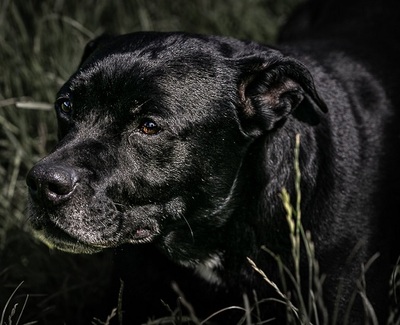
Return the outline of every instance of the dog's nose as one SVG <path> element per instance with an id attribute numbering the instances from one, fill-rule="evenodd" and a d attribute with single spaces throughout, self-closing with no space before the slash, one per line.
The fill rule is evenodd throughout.
<path id="1" fill-rule="evenodd" d="M 58 204 L 70 198 L 75 189 L 78 179 L 76 171 L 71 168 L 63 166 L 49 166 L 45 164 L 38 164 L 29 171 L 26 181 L 29 188 L 31 198 L 36 202 L 44 202 L 52 204 Z"/>

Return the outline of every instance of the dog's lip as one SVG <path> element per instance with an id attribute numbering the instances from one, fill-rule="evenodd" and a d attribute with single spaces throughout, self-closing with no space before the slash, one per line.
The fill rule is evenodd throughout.
<path id="1" fill-rule="evenodd" d="M 40 230 L 34 230 L 34 235 L 49 247 L 52 248 L 56 248 L 59 250 L 71 253 L 86 254 L 90 254 L 99 252 L 103 249 L 107 248 L 107 247 L 99 245 L 88 244 L 74 238 L 74 237 L 70 236 L 65 232 L 61 238 L 58 234 L 57 236 L 47 230 L 42 229 Z"/>
<path id="2" fill-rule="evenodd" d="M 135 228 L 132 233 L 131 236 L 127 241 L 127 243 L 136 244 L 143 243 L 147 243 L 152 242 L 154 238 L 158 236 L 160 232 L 159 231 L 158 227 L 154 225 L 147 225 L 145 226 L 140 226 Z"/>
<path id="3" fill-rule="evenodd" d="M 61 228 L 51 222 L 46 222 L 46 224 L 39 227 L 36 225 L 33 230 L 34 235 L 48 246 L 51 248 L 56 248 L 60 250 L 72 253 L 84 253 L 86 254 L 95 253 L 107 248 L 114 246 L 101 243 L 89 243 L 82 240 L 78 238 L 73 236 Z"/>
<path id="4" fill-rule="evenodd" d="M 75 236 L 51 221 L 49 220 L 44 224 L 33 224 L 34 235 L 51 248 L 56 248 L 60 250 L 75 253 L 85 253 L 85 254 L 98 252 L 104 249 L 114 248 L 126 243 L 133 244 L 151 243 L 160 233 L 158 225 L 154 222 L 149 222 L 138 225 L 131 230 L 131 234 L 127 240 L 122 241 L 115 237 L 122 238 L 119 236 L 115 236 L 114 239 L 107 242 L 89 242 L 76 236 Z"/>

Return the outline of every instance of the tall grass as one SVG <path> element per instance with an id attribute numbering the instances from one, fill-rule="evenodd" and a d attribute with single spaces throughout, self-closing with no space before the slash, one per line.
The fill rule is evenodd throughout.
<path id="1" fill-rule="evenodd" d="M 283 287 L 281 288 L 268 277 L 253 261 L 249 260 L 253 268 L 261 275 L 268 285 L 272 286 L 282 299 L 280 303 L 287 305 L 288 324 L 310 324 L 312 319 L 316 320 L 316 324 L 327 324 L 328 314 L 324 303 L 322 290 L 324 277 L 319 274 L 319 267 L 318 262 L 315 256 L 315 250 L 310 231 L 304 231 L 301 221 L 301 193 L 300 189 L 301 175 L 299 163 L 300 143 L 300 135 L 296 135 L 296 140 L 294 156 L 295 188 L 295 206 L 292 205 L 290 196 L 284 187 L 281 194 L 282 202 L 286 212 L 286 220 L 288 225 L 289 231 L 288 235 L 290 239 L 291 247 L 291 256 L 294 267 L 292 271 L 283 263 L 279 256 L 264 246 L 261 248 L 267 253 L 274 257 L 279 267 L 282 279 Z M 308 262 L 308 278 L 306 291 L 304 290 L 301 275 L 300 265 L 302 252 L 301 249 L 305 249 Z M 290 298 L 286 293 L 287 290 L 285 282 L 287 277 L 294 285 L 295 291 Z M 307 299 L 303 296 L 305 291 L 308 292 Z M 297 302 L 297 306 L 292 302 L 293 298 Z"/>

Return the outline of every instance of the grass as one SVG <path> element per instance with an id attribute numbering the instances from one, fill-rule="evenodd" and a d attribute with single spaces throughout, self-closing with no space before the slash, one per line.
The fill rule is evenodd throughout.
<path id="1" fill-rule="evenodd" d="M 264 251 L 274 257 L 280 268 L 282 283 L 281 287 L 272 281 L 268 277 L 253 261 L 249 259 L 251 266 L 262 276 L 266 283 L 275 289 L 281 299 L 278 301 L 287 306 L 288 324 L 341 325 L 350 325 L 349 314 L 357 296 L 361 297 L 364 311 L 368 324 L 375 325 L 379 324 L 373 307 L 367 297 L 367 288 L 365 277 L 371 265 L 375 262 L 379 255 L 372 256 L 363 267 L 357 283 L 357 288 L 351 298 L 343 321 L 339 324 L 337 317 L 338 310 L 334 310 L 333 314 L 329 316 L 324 302 L 323 293 L 324 275 L 320 274 L 318 261 L 315 255 L 315 251 L 311 233 L 303 229 L 301 221 L 301 193 L 300 189 L 301 177 L 299 165 L 300 135 L 297 135 L 294 157 L 295 185 L 295 206 L 292 205 L 292 201 L 286 189 L 282 190 L 281 198 L 286 211 L 286 218 L 289 228 L 289 235 L 292 249 L 291 256 L 294 267 L 292 270 L 282 263 L 280 257 L 266 247 L 261 247 Z M 386 325 L 400 325 L 400 300 L 398 296 L 400 289 L 400 256 L 390 278 L 390 291 L 389 295 L 393 297 L 394 304 L 390 309 Z M 308 266 L 308 279 L 306 289 L 302 282 L 300 274 L 301 249 L 306 251 Z M 294 285 L 294 292 L 287 293 L 286 278 Z M 341 283 L 338 283 L 337 300 L 341 295 Z M 350 255 L 348 263 L 352 259 Z M 309 295 L 304 295 L 305 291 Z"/>
<path id="2" fill-rule="evenodd" d="M 278 29 L 294 6 L 302 0 L 228 0 L 224 1 L 206 0 L 181 0 L 169 1 L 157 0 L 113 1 L 105 0 L 67 1 L 1 0 L 0 5 L 0 175 L 1 182 L 0 198 L 0 325 L 55 324 L 109 324 L 111 320 L 119 317 L 118 310 L 107 310 L 101 315 L 95 313 L 95 306 L 101 303 L 111 275 L 111 254 L 107 252 L 92 256 L 77 256 L 49 250 L 31 236 L 26 220 L 26 194 L 25 176 L 30 167 L 50 150 L 56 141 L 55 117 L 51 109 L 56 91 L 75 69 L 86 42 L 95 36 L 104 32 L 121 33 L 143 30 L 177 30 L 200 33 L 224 35 L 270 43 L 274 41 Z M 291 231 L 292 255 L 295 265 L 294 275 L 281 263 L 281 271 L 298 285 L 295 295 L 299 304 L 285 294 L 285 289 L 270 281 L 267 276 L 253 264 L 254 268 L 265 278 L 266 285 L 273 285 L 289 309 L 292 323 L 307 323 L 312 318 L 321 320 L 319 324 L 327 324 L 326 311 L 321 300 L 323 277 L 319 275 L 311 235 L 302 229 L 299 206 L 301 198 L 299 190 L 294 208 L 286 192 L 281 193 Z M 301 287 L 299 271 L 299 256 L 301 247 L 305 248 L 309 256 L 310 292 L 309 301 L 301 301 Z M 194 314 L 186 319 L 184 315 L 192 307 L 183 297 L 180 310 L 170 312 L 171 316 L 157 323 L 182 324 L 189 319 L 195 324 L 204 324 Z M 243 309 L 243 324 L 252 324 L 250 310 L 258 306 L 251 306 L 245 298 L 243 306 L 233 306 L 229 309 Z M 400 288 L 400 265 L 392 277 L 393 288 Z M 394 311 L 389 324 L 399 324 Z M 368 301 L 364 302 L 368 311 Z M 272 253 L 265 248 L 267 255 Z"/>

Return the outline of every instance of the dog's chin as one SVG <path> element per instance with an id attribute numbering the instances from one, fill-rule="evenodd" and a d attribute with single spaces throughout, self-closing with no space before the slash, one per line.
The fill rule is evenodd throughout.
<path id="1" fill-rule="evenodd" d="M 94 245 L 88 244 L 74 238 L 65 233 L 61 237 L 58 233 L 56 237 L 56 235 L 52 234 L 45 230 L 33 230 L 34 234 L 36 238 L 37 238 L 45 244 L 50 248 L 70 253 L 81 254 L 92 254 L 97 253 L 107 247 L 105 247 Z"/>
<path id="2" fill-rule="evenodd" d="M 33 226 L 33 232 L 36 237 L 50 248 L 66 252 L 78 254 L 92 254 L 97 253 L 105 249 L 114 248 L 123 244 L 140 244 L 151 243 L 154 239 L 159 234 L 158 227 L 146 226 L 142 225 L 132 230 L 132 232 L 128 238 L 118 240 L 115 238 L 106 242 L 105 241 L 87 240 L 91 237 L 88 233 L 85 239 L 78 238 L 81 236 L 76 236 L 62 229 L 49 221 L 45 226 L 40 226 L 36 225 L 36 230 Z"/>

